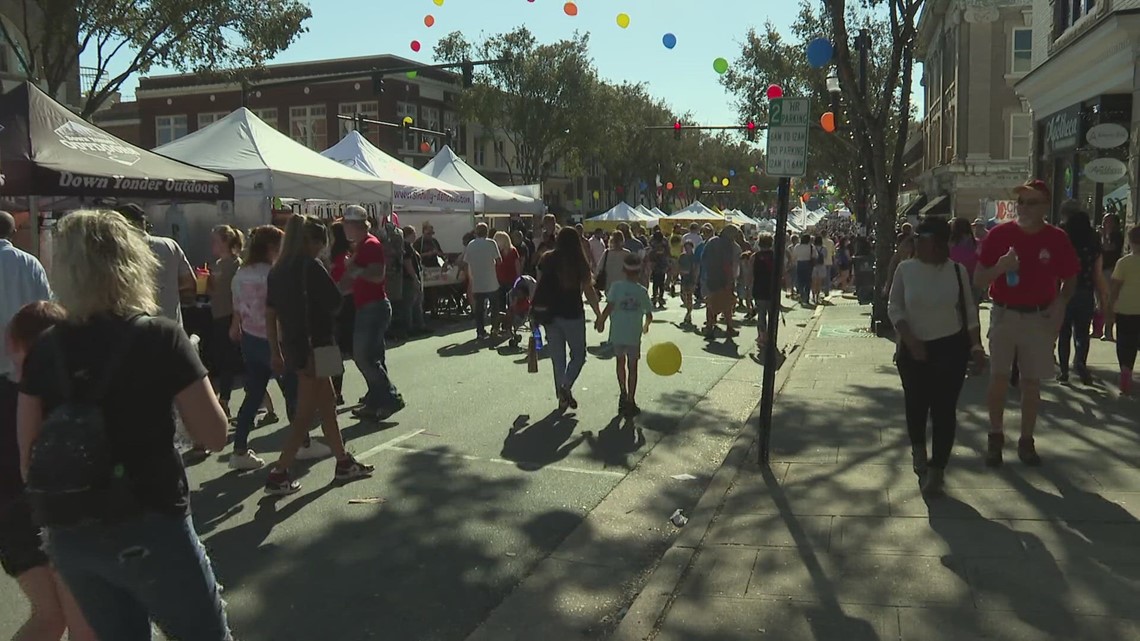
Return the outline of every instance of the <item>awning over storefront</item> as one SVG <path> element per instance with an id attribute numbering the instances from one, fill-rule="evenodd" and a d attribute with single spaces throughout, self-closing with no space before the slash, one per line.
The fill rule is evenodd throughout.
<path id="1" fill-rule="evenodd" d="M 936 197 L 919 210 L 918 216 L 948 216 L 951 212 L 951 200 L 949 194 Z"/>

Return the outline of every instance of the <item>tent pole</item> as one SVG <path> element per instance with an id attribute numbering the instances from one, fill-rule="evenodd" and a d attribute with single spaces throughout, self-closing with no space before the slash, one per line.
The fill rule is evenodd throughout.
<path id="1" fill-rule="evenodd" d="M 37 196 L 30 196 L 28 201 L 29 205 L 29 221 L 31 225 L 31 253 L 38 258 L 41 258 L 40 235 L 40 225 L 38 200 Z"/>

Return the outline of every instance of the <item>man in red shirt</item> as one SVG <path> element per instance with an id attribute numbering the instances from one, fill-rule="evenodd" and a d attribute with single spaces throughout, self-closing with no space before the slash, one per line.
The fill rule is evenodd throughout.
<path id="1" fill-rule="evenodd" d="M 1018 447 L 1019 458 L 1028 465 L 1041 465 L 1041 460 L 1036 451 L 1033 437 L 1040 400 L 1040 381 L 1054 376 L 1053 351 L 1080 266 L 1076 253 L 1064 231 L 1045 222 L 1051 201 L 1050 189 L 1042 180 L 1032 180 L 1016 188 L 1018 219 L 993 227 L 981 249 L 974 283 L 980 288 L 988 287 L 993 304 L 989 334 L 992 363 L 988 400 L 990 427 L 986 463 L 995 467 L 1002 464 L 1004 407 L 1012 368 L 1016 358 L 1021 375 L 1020 389 L 1022 402 L 1021 431 Z"/>
<path id="2" fill-rule="evenodd" d="M 363 207 L 349 206 L 344 210 L 343 220 L 345 235 L 355 246 L 344 275 L 339 284 L 343 291 L 352 291 L 355 308 L 353 343 L 353 360 L 367 383 L 367 392 L 364 398 L 364 406 L 353 413 L 355 417 L 367 420 L 384 420 L 405 407 L 404 401 L 389 376 L 386 366 L 385 334 L 392 320 L 392 306 L 386 291 L 386 259 L 382 242 L 370 233 L 367 212 Z"/>

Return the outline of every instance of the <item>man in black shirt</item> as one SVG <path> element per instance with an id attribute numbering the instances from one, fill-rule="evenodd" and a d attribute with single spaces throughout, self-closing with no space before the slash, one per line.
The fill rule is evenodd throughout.
<path id="1" fill-rule="evenodd" d="M 412 246 L 419 255 L 421 261 L 424 266 L 439 267 L 443 266 L 443 261 L 445 255 L 441 245 L 434 235 L 434 229 L 430 222 L 425 222 L 423 226 L 423 235 L 415 239 Z"/>

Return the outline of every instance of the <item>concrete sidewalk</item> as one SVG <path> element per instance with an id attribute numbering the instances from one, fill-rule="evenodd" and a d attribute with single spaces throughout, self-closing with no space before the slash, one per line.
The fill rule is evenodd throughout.
<path id="1" fill-rule="evenodd" d="M 611 638 L 616 641 L 726 641 L 749 639 L 807 640 L 1140 639 L 1140 470 L 1140 438 L 1136 430 L 1140 404 L 1116 395 L 1113 344 L 1094 341 L 1090 364 L 1101 383 L 1090 387 L 1046 382 L 1036 444 L 1046 464 L 1035 470 L 1020 464 L 1013 445 L 1007 445 L 1005 467 L 992 471 L 981 462 L 986 439 L 985 377 L 970 378 L 962 397 L 957 445 L 947 473 L 947 496 L 925 501 L 910 468 L 900 384 L 891 360 L 892 345 L 865 332 L 869 310 L 842 299 L 824 310 L 777 399 L 771 467 L 758 467 L 754 439 L 746 457 L 729 459 Z M 1018 425 L 1016 405 L 1011 401 L 1006 426 Z"/>

